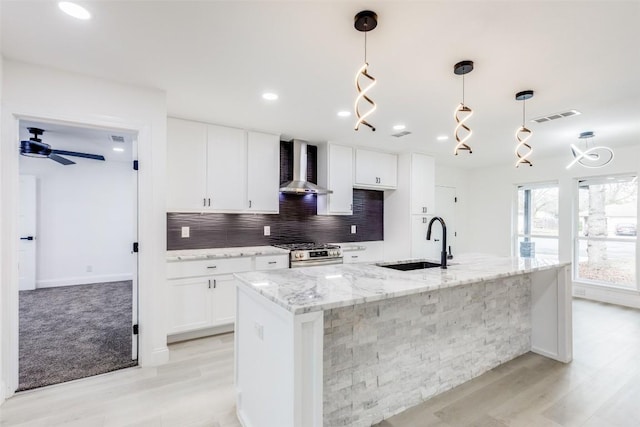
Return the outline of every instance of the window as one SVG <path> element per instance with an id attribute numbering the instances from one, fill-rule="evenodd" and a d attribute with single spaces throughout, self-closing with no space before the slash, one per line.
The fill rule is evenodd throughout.
<path id="1" fill-rule="evenodd" d="M 518 187 L 517 220 L 517 230 L 514 247 L 516 255 L 523 257 L 550 256 L 558 257 L 558 212 L 559 206 L 558 185 L 554 183 L 549 184 L 523 185 Z"/>
<path id="2" fill-rule="evenodd" d="M 633 176 L 617 176 L 578 181 L 578 208 L 576 222 L 574 256 L 574 278 L 579 281 L 630 288 L 636 288 L 636 237 L 637 215 L 637 178 Z"/>

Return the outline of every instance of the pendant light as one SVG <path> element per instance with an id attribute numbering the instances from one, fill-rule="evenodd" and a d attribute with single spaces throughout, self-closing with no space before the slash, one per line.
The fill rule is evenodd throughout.
<path id="1" fill-rule="evenodd" d="M 515 99 L 523 102 L 523 113 L 522 126 L 516 130 L 515 137 L 518 142 L 515 151 L 515 153 L 518 158 L 514 166 L 518 168 L 520 164 L 527 164 L 532 167 L 531 161 L 527 158 L 532 154 L 533 151 L 531 147 L 527 142 L 532 136 L 532 131 L 525 127 L 525 108 L 526 100 L 532 98 L 534 94 L 534 90 L 527 90 L 516 93 Z"/>
<path id="2" fill-rule="evenodd" d="M 355 15 L 354 26 L 358 31 L 364 32 L 364 63 L 355 76 L 355 84 L 358 94 L 355 100 L 354 108 L 357 119 L 354 129 L 359 130 L 360 125 L 368 126 L 372 131 L 376 130 L 374 126 L 369 123 L 366 119 L 375 111 L 377 107 L 375 103 L 366 93 L 376 84 L 376 79 L 368 73 L 367 50 L 367 33 L 377 27 L 377 13 L 368 10 L 364 10 Z M 370 105 L 370 109 L 363 114 L 360 112 L 359 105 L 363 100 Z M 368 79 L 368 84 L 363 88 L 360 84 L 361 77 Z"/>
<path id="3" fill-rule="evenodd" d="M 603 146 L 595 147 L 596 146 L 589 147 L 590 140 L 596 135 L 591 131 L 581 132 L 578 138 L 585 141 L 585 150 L 581 151 L 576 145 L 571 144 L 571 149 L 574 159 L 566 168 L 567 170 L 577 163 L 588 168 L 599 168 L 604 166 L 611 162 L 614 156 L 613 150 L 611 148 Z"/>
<path id="4" fill-rule="evenodd" d="M 473 149 L 465 142 L 472 136 L 472 131 L 465 123 L 473 114 L 473 110 L 466 105 L 464 99 L 465 90 L 464 81 L 464 76 L 473 70 L 473 61 L 465 60 L 454 65 L 454 74 L 458 75 L 462 75 L 462 102 L 459 104 L 454 113 L 454 118 L 457 124 L 454 131 L 454 135 L 457 143 L 454 149 L 454 154 L 457 155 L 459 150 L 466 150 L 471 154 Z M 466 133 L 461 139 L 460 134 L 461 130 L 462 130 Z"/>

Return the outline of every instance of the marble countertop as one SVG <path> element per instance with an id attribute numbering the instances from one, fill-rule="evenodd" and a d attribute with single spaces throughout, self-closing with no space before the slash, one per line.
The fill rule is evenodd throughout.
<path id="1" fill-rule="evenodd" d="M 256 246 L 254 247 L 246 247 L 224 248 L 210 249 L 188 250 L 179 250 L 167 251 L 166 256 L 166 261 L 174 261 L 195 260 L 219 258 L 246 257 L 264 255 L 276 255 L 289 254 L 289 250 L 274 247 L 272 246 Z"/>
<path id="2" fill-rule="evenodd" d="M 410 271 L 401 271 L 380 267 L 374 264 L 347 264 L 242 273 L 236 274 L 240 286 L 258 293 L 295 314 L 324 310 L 380 300 L 490 280 L 564 266 L 571 263 L 561 263 L 555 258 L 508 258 L 477 254 L 462 254 L 454 259 L 448 269 L 435 268 Z"/>

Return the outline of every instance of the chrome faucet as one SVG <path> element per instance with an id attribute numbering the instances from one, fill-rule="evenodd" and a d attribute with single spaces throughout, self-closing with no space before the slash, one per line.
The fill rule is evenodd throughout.
<path id="1" fill-rule="evenodd" d="M 440 222 L 443 232 L 442 244 L 441 259 L 441 268 L 446 270 L 447 266 L 447 235 L 446 224 L 442 217 L 433 217 L 430 221 L 428 225 L 427 233 L 426 238 L 427 240 L 431 240 L 431 235 L 432 225 L 436 220 Z"/>

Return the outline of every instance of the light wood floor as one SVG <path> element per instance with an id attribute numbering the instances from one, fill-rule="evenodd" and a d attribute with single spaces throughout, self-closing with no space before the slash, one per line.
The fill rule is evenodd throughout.
<path id="1" fill-rule="evenodd" d="M 470 426 L 483 427 L 506 426 L 546 427 L 569 426 L 600 427 L 640 427 L 640 311 L 576 299 L 574 303 L 574 362 L 566 365 L 529 353 L 482 376 L 381 423 L 378 427 L 421 426 L 447 427 Z M 213 427 L 240 426 L 235 417 L 233 385 L 233 334 L 170 345 L 171 362 L 158 368 L 135 368 L 69 383 L 17 394 L 0 407 L 0 425 L 28 427 L 43 426 L 130 426 L 177 427 L 204 426 Z"/>

